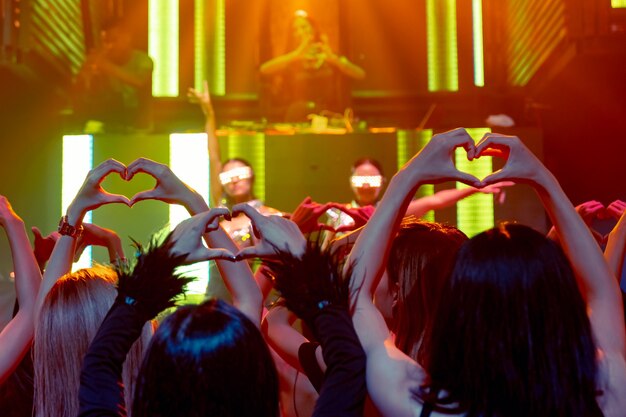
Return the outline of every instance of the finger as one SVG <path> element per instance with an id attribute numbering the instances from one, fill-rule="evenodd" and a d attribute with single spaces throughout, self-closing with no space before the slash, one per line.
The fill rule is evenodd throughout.
<path id="1" fill-rule="evenodd" d="M 339 228 L 334 229 L 336 233 L 343 233 L 352 231 L 356 229 L 356 224 L 353 224 L 349 225 L 344 225 L 337 227 Z"/>
<path id="2" fill-rule="evenodd" d="M 233 262 L 236 260 L 235 255 L 231 252 L 225 249 L 210 249 L 202 248 L 202 250 L 193 253 L 188 255 L 185 261 L 188 263 L 199 262 L 211 260 L 225 260 Z"/>
<path id="3" fill-rule="evenodd" d="M 119 161 L 112 159 L 108 159 L 99 165 L 92 171 L 98 184 L 102 182 L 106 176 L 113 172 L 117 172 L 122 178 L 126 178 L 126 171 L 127 167 Z"/>
<path id="4" fill-rule="evenodd" d="M 159 193 L 157 189 L 156 188 L 151 190 L 140 192 L 136 194 L 130 199 L 129 204 L 131 207 L 136 203 L 140 201 L 149 200 L 159 200 Z"/>
<path id="5" fill-rule="evenodd" d="M 152 160 L 145 158 L 139 158 L 134 161 L 127 167 L 127 171 L 126 180 L 131 180 L 134 175 L 140 172 L 145 173 L 152 176 L 156 179 L 158 174 L 158 171 L 162 164 Z"/>
<path id="6" fill-rule="evenodd" d="M 209 85 L 207 80 L 203 80 L 203 92 L 207 94 L 210 97 Z"/>
<path id="7" fill-rule="evenodd" d="M 319 230 L 323 230 L 331 232 L 336 232 L 335 228 L 334 228 L 330 225 L 322 223 L 319 223 L 318 222 L 317 227 Z"/>
<path id="8" fill-rule="evenodd" d="M 30 228 L 35 238 L 35 240 L 43 239 L 43 236 L 40 230 L 35 226 L 34 226 Z"/>
<path id="9" fill-rule="evenodd" d="M 205 230 L 214 222 L 218 223 L 220 217 L 224 217 L 228 220 L 230 217 L 230 211 L 226 208 L 214 208 L 204 213 L 200 216 L 202 220 L 201 220 L 204 225 Z M 211 229 L 215 231 L 215 228 Z"/>
<path id="10" fill-rule="evenodd" d="M 488 133 L 483 136 L 483 137 L 476 146 L 475 157 L 486 156 L 491 156 L 504 157 L 508 154 L 509 150 L 510 138 L 492 134 Z"/>
<path id="11" fill-rule="evenodd" d="M 482 187 L 482 186 L 496 183 L 503 180 L 508 179 L 506 171 L 502 170 L 499 170 L 495 172 L 482 179 L 477 187 L 478 188 Z"/>
<path id="12" fill-rule="evenodd" d="M 235 216 L 239 215 L 240 213 L 244 213 L 253 223 L 253 224 L 257 221 L 262 220 L 264 217 L 260 212 L 253 207 L 246 203 L 240 203 L 233 206 L 232 211 L 232 215 Z"/>
<path id="13" fill-rule="evenodd" d="M 500 205 L 504 204 L 504 203 L 506 199 L 506 191 L 502 190 L 498 195 L 497 200 Z"/>
<path id="14" fill-rule="evenodd" d="M 247 259 L 261 257 L 261 254 L 258 252 L 261 252 L 257 246 L 253 246 L 242 249 L 235 255 L 235 260 L 240 261 L 238 260 Z"/>
<path id="15" fill-rule="evenodd" d="M 481 181 L 476 177 L 470 174 L 458 171 L 457 171 L 452 179 L 473 187 L 480 188 L 486 184 L 485 180 Z"/>
<path id="16" fill-rule="evenodd" d="M 115 194 L 104 193 L 103 195 L 105 196 L 105 200 L 103 204 L 111 204 L 120 203 L 124 204 L 128 206 L 132 206 L 130 201 L 127 197 L 123 195 Z"/>

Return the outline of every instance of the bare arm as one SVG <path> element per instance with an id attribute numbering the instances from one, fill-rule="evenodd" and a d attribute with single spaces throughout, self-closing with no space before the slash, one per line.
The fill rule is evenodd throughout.
<path id="1" fill-rule="evenodd" d="M 609 266 L 619 281 L 622 275 L 623 264 L 626 253 L 626 203 L 619 201 L 612 203 L 607 210 L 612 215 L 618 218 L 617 224 L 609 234 L 607 244 L 604 255 Z"/>
<path id="2" fill-rule="evenodd" d="M 477 155 L 486 154 L 493 149 L 504 153 L 507 159 L 504 168 L 482 180 L 487 184 L 503 180 L 509 180 L 526 182 L 533 186 L 543 203 L 553 223 L 560 238 L 561 244 L 573 268 L 581 292 L 587 303 L 589 317 L 597 346 L 608 354 L 626 355 L 626 339 L 621 294 L 617 283 L 590 231 L 565 194 L 556 179 L 543 165 L 523 144 L 518 138 L 494 134 L 487 134 L 476 147 Z"/>
<path id="3" fill-rule="evenodd" d="M 211 206 L 216 207 L 220 204 L 222 197 L 222 185 L 219 180 L 219 175 L 222 170 L 221 154 L 219 145 L 219 141 L 216 134 L 216 130 L 215 113 L 212 104 L 207 81 L 205 80 L 203 84 L 203 91 L 199 91 L 192 88 L 188 89 L 188 96 L 191 101 L 197 102 L 200 106 L 205 116 L 205 131 L 207 135 L 208 142 L 209 164 L 210 173 L 209 173 L 211 197 Z"/>
<path id="4" fill-rule="evenodd" d="M 11 250 L 15 276 L 16 293 L 19 306 L 19 310 L 15 317 L 10 321 L 0 334 L 0 384 L 13 372 L 28 349 L 34 333 L 34 322 L 35 302 L 41 281 L 41 274 L 30 245 L 22 219 L 13 211 L 6 197 L 0 196 L 0 222 L 6 232 Z"/>
<path id="5" fill-rule="evenodd" d="M 209 210 L 208 205 L 200 195 L 181 181 L 167 166 L 144 158 L 140 158 L 129 165 L 128 171 L 131 176 L 141 171 L 152 176 L 158 181 L 154 189 L 140 193 L 133 197 L 131 203 L 147 199 L 155 199 L 172 204 L 182 204 L 192 216 Z M 262 296 L 260 290 L 255 281 L 249 265 L 245 262 L 233 262 L 226 260 L 216 259 L 216 264 L 225 283 L 233 298 L 233 304 L 258 326 L 260 326 L 262 303 Z M 202 235 L 210 248 L 221 248 L 235 254 L 240 250 L 221 226 L 213 230 Z"/>
<path id="6" fill-rule="evenodd" d="M 87 212 L 105 204 L 116 203 L 128 204 L 129 200 L 125 196 L 106 193 L 100 185 L 106 176 L 113 172 L 117 172 L 120 176 L 124 176 L 126 167 L 116 160 L 109 159 L 90 171 L 76 196 L 67 208 L 67 222 L 72 226 L 78 227 L 82 225 L 83 218 Z M 70 272 L 76 245 L 76 239 L 68 236 L 61 236 L 56 243 L 46 269 L 43 275 L 43 280 L 36 300 L 36 318 L 47 295 L 58 279 L 65 274 Z"/>

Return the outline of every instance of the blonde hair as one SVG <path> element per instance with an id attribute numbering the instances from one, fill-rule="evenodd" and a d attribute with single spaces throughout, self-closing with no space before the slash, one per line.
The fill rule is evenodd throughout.
<path id="1" fill-rule="evenodd" d="M 116 298 L 117 293 L 115 286 L 117 275 L 110 267 L 96 266 L 66 275 L 59 279 L 44 301 L 36 328 L 33 349 L 34 381 L 34 417 L 76 417 L 79 408 L 78 393 L 80 382 L 80 375 L 83 359 L 105 316 Z M 143 354 L 152 332 L 151 324 L 147 323 L 139 340 L 135 342 L 128 355 L 124 365 L 123 376 L 126 403 L 130 409 L 132 402 L 132 394 Z"/>

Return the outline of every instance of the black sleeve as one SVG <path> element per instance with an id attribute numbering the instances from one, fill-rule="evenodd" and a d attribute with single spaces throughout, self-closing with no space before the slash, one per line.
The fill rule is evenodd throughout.
<path id="1" fill-rule="evenodd" d="M 313 415 L 315 417 L 351 417 L 362 416 L 366 391 L 365 369 L 366 365 L 366 357 L 353 326 L 350 314 L 346 307 L 327 306 L 314 319 L 314 330 L 322 347 L 324 359 L 327 367 L 319 398 L 316 403 Z"/>
<path id="2" fill-rule="evenodd" d="M 109 311 L 90 346 L 84 360 L 80 378 L 79 399 L 79 417 L 127 416 L 124 397 L 124 386 L 122 380 L 122 370 L 127 354 L 135 341 L 140 336 L 145 320 L 141 319 L 135 307 L 120 301 L 116 301 Z"/>
<path id="3" fill-rule="evenodd" d="M 312 342 L 305 342 L 298 348 L 298 358 L 303 371 L 317 392 L 319 394 L 324 378 L 324 373 L 318 363 L 315 352 L 319 344 Z"/>

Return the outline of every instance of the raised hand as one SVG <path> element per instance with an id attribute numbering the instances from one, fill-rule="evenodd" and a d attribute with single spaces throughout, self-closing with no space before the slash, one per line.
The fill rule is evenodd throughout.
<path id="1" fill-rule="evenodd" d="M 107 204 L 117 203 L 130 204 L 129 199 L 122 195 L 108 193 L 100 186 L 105 177 L 114 172 L 118 173 L 124 179 L 126 175 L 126 166 L 120 162 L 113 159 L 108 159 L 93 169 L 87 174 L 86 179 L 68 208 L 67 213 L 70 220 L 70 224 L 74 225 L 80 223 L 86 212 Z"/>
<path id="2" fill-rule="evenodd" d="M 306 240 L 295 222 L 279 216 L 265 216 L 249 205 L 245 203 L 234 205 L 231 215 L 235 216 L 241 213 L 245 214 L 251 221 L 254 234 L 259 241 L 255 246 L 248 247 L 241 250 L 236 255 L 237 260 L 257 257 L 262 258 L 270 258 L 275 257 L 281 253 L 290 254 L 297 258 L 301 258 L 304 254 L 306 249 Z"/>
<path id="3" fill-rule="evenodd" d="M 21 219 L 14 211 L 10 203 L 6 197 L 0 195 L 0 226 L 5 227 L 10 223 L 16 220 L 21 222 Z"/>
<path id="4" fill-rule="evenodd" d="M 434 135 L 427 145 L 416 155 L 400 170 L 399 174 L 408 173 L 411 178 L 418 179 L 423 183 L 436 183 L 448 181 L 459 181 L 472 186 L 482 186 L 481 182 L 475 177 L 471 175 L 457 170 L 454 164 L 454 157 L 456 148 L 462 147 L 466 150 L 468 159 L 471 160 L 475 157 L 476 153 L 474 142 L 470 135 L 463 128 L 459 128 L 443 133 Z"/>
<path id="5" fill-rule="evenodd" d="M 310 197 L 306 197 L 298 206 L 290 216 L 289 219 L 297 224 L 303 234 L 309 233 L 322 230 L 326 230 L 335 231 L 331 226 L 318 221 L 319 217 L 325 213 L 330 207 L 334 207 L 333 203 L 320 204 L 313 201 Z"/>
<path id="6" fill-rule="evenodd" d="M 198 103 L 200 106 L 205 116 L 213 118 L 214 116 L 214 111 L 211 100 L 208 83 L 205 79 L 203 82 L 203 90 L 199 91 L 193 88 L 189 88 L 187 95 L 189 100 L 193 103 Z"/>
<path id="7" fill-rule="evenodd" d="M 39 266 L 42 268 L 49 259 L 52 252 L 56 243 L 60 236 L 58 232 L 55 231 L 44 237 L 41 232 L 37 227 L 32 227 L 31 229 L 34 236 L 34 248 L 33 252 Z"/>
<path id="8" fill-rule="evenodd" d="M 621 200 L 615 200 L 607 206 L 606 210 L 606 214 L 610 217 L 614 218 L 619 220 L 626 211 L 626 202 L 625 202 Z"/>
<path id="9" fill-rule="evenodd" d="M 353 219 L 354 223 L 352 224 L 340 226 L 335 231 L 341 233 L 355 230 L 365 225 L 370 218 L 373 214 L 375 210 L 374 206 L 370 205 L 362 207 L 348 207 L 341 205 L 337 205 L 334 207 L 349 215 Z"/>
<path id="10" fill-rule="evenodd" d="M 145 173 L 153 177 L 156 181 L 155 187 L 151 190 L 139 192 L 130 199 L 131 206 L 140 201 L 152 199 L 162 201 L 171 204 L 180 204 L 188 208 L 192 201 L 198 197 L 197 193 L 191 188 L 181 181 L 171 170 L 169 166 L 157 162 L 146 158 L 139 158 L 130 164 L 127 169 L 126 180 L 129 181 L 132 177 L 138 173 Z"/>
<path id="11" fill-rule="evenodd" d="M 74 256 L 74 261 L 77 262 L 85 248 L 89 246 L 101 246 L 107 248 L 109 254 L 109 258 L 112 263 L 116 262 L 120 260 L 125 260 L 124 252 L 122 247 L 121 240 L 115 231 L 98 226 L 94 224 L 85 224 L 83 226 L 83 232 L 77 240 L 77 245 Z"/>
<path id="12" fill-rule="evenodd" d="M 510 180 L 516 182 L 536 183 L 540 181 L 542 176 L 551 175 L 539 160 L 523 143 L 518 137 L 504 135 L 493 133 L 489 133 L 484 135 L 480 142 L 476 146 L 474 157 L 478 158 L 482 156 L 494 156 L 504 158 L 506 162 L 503 168 L 488 176 L 481 181 L 483 185 L 493 184 L 501 181 Z"/>
<path id="13" fill-rule="evenodd" d="M 575 207 L 576 210 L 587 226 L 591 227 L 594 219 L 599 218 L 606 210 L 603 204 L 598 201 L 592 200 L 583 203 Z"/>
<path id="14" fill-rule="evenodd" d="M 212 248 L 208 249 L 202 244 L 202 234 L 215 230 L 219 228 L 219 220 L 222 216 L 230 220 L 230 214 L 228 210 L 224 208 L 215 208 L 203 213 L 200 213 L 182 222 L 177 226 L 172 233 L 171 240 L 174 242 L 170 252 L 174 255 L 186 255 L 185 262 L 191 263 L 215 259 L 220 259 L 234 261 L 236 255 L 225 249 Z"/>

